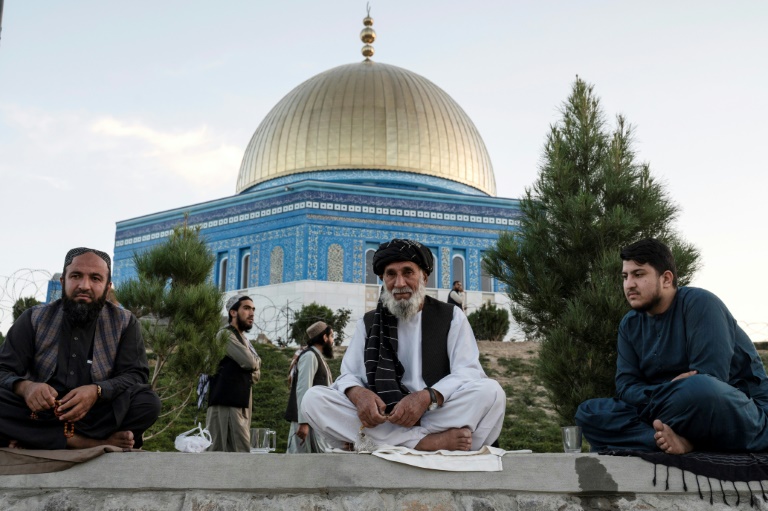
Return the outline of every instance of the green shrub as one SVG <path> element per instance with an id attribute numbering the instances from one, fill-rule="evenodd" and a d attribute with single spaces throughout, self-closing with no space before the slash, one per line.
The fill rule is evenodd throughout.
<path id="1" fill-rule="evenodd" d="M 344 340 L 344 330 L 349 320 L 351 312 L 349 309 L 338 309 L 335 315 L 331 309 L 323 305 L 314 302 L 303 306 L 294 316 L 294 320 L 290 325 L 290 329 L 289 339 L 299 346 L 305 345 L 307 341 L 306 329 L 315 322 L 320 321 L 324 322 L 333 329 L 335 335 L 334 342 L 335 346 L 340 346 Z"/>
<path id="2" fill-rule="evenodd" d="M 508 312 L 504 309 L 498 308 L 494 304 L 488 303 L 484 303 L 480 308 L 468 315 L 468 320 L 473 330 L 475 337 L 479 340 L 502 341 L 509 329 L 510 324 Z"/>

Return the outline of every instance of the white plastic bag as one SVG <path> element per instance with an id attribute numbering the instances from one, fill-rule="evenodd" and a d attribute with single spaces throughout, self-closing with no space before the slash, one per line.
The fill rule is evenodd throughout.
<path id="1" fill-rule="evenodd" d="M 178 435 L 175 440 L 175 448 L 179 451 L 197 453 L 203 452 L 210 446 L 212 442 L 209 430 L 202 428 L 199 422 L 197 427 Z"/>

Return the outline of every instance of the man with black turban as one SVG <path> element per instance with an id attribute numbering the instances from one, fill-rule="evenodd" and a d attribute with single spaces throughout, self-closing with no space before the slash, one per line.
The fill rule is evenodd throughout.
<path id="1" fill-rule="evenodd" d="M 149 369 L 139 323 L 133 314 L 106 300 L 111 280 L 111 261 L 106 253 L 88 248 L 75 248 L 66 255 L 61 279 L 62 299 L 28 309 L 16 320 L 0 350 L 0 447 L 21 447 L 33 449 L 85 448 L 102 445 L 111 445 L 124 448 L 141 448 L 143 432 L 154 423 L 160 413 L 160 400 L 147 384 Z"/>
<path id="2" fill-rule="evenodd" d="M 400 446 L 426 451 L 447 450 L 476 450 L 495 441 L 500 433 L 504 416 L 506 397 L 499 384 L 486 376 L 480 365 L 477 343 L 465 315 L 456 307 L 426 296 L 426 279 L 433 270 L 434 259 L 430 250 L 415 240 L 394 239 L 380 245 L 373 258 L 373 270 L 384 281 L 377 309 L 367 313 L 359 322 L 342 362 L 341 375 L 331 387 L 315 386 L 308 390 L 303 401 L 302 410 L 311 427 L 325 436 L 332 446 L 342 448 L 357 443 L 361 432 L 366 436 L 366 444 Z"/>

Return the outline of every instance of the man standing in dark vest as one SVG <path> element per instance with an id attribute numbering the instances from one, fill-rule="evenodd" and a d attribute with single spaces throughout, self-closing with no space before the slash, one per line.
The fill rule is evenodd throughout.
<path id="1" fill-rule="evenodd" d="M 111 279 L 111 260 L 106 253 L 88 248 L 75 248 L 66 254 L 61 280 L 63 298 L 48 304 L 39 305 L 24 312 L 12 326 L 0 351 L 0 446 L 38 449 L 85 448 L 106 445 L 128 448 L 141 448 L 143 441 L 142 435 L 156 420 L 160 411 L 160 400 L 147 384 L 149 369 L 139 323 L 132 313 L 106 301 Z"/>
<path id="2" fill-rule="evenodd" d="M 206 426 L 211 435 L 212 442 L 207 451 L 250 452 L 250 431 L 252 411 L 252 384 L 257 382 L 260 376 L 260 359 L 251 343 L 242 334 L 251 330 L 254 320 L 255 307 L 253 302 L 248 296 L 236 295 L 227 300 L 226 308 L 228 312 L 229 324 L 226 328 L 229 333 L 225 356 L 220 363 L 218 373 L 210 378 Z"/>
<path id="3" fill-rule="evenodd" d="M 448 296 L 447 303 L 452 304 L 458 307 L 466 313 L 466 296 L 463 290 L 463 286 L 461 282 L 457 280 L 453 282 L 453 287 Z"/>
<path id="4" fill-rule="evenodd" d="M 402 446 L 424 451 L 447 450 L 477 450 L 494 442 L 500 433 L 505 412 L 506 396 L 498 383 L 486 376 L 480 364 L 476 340 L 465 316 L 459 308 L 426 296 L 426 282 L 434 263 L 431 251 L 419 243 L 411 240 L 395 239 L 380 245 L 373 258 L 373 270 L 384 282 L 377 310 L 368 312 L 360 321 L 342 362 L 341 375 L 330 388 L 317 386 L 306 392 L 302 408 L 310 426 L 324 435 L 332 446 L 342 448 L 358 442 L 362 426 L 367 441 L 376 445 Z"/>
<path id="5" fill-rule="evenodd" d="M 332 375 L 329 367 L 323 358 L 333 358 L 334 335 L 332 328 L 322 321 L 318 321 L 310 326 L 306 331 L 309 340 L 306 348 L 300 351 L 290 370 L 291 390 L 289 401 L 285 414 L 285 419 L 291 422 L 286 452 L 290 454 L 311 453 L 321 453 L 326 452 L 327 444 L 322 436 L 316 434 L 309 426 L 303 414 L 301 407 L 305 393 L 310 388 L 317 385 L 330 386 L 332 382 Z"/>

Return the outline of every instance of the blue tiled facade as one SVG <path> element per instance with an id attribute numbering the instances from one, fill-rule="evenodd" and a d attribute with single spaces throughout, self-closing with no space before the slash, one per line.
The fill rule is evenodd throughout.
<path id="1" fill-rule="evenodd" d="M 242 288 L 244 274 L 249 287 L 269 285 L 271 276 L 278 270 L 282 282 L 305 280 L 329 280 L 329 272 L 349 283 L 365 283 L 365 251 L 383 241 L 397 237 L 416 239 L 430 247 L 438 259 L 436 282 L 440 288 L 450 288 L 452 280 L 451 259 L 458 253 L 465 261 L 465 288 L 471 291 L 481 290 L 481 253 L 495 243 L 499 231 L 514 230 L 519 224 L 520 213 L 518 201 L 467 193 L 464 185 L 437 178 L 399 172 L 357 171 L 357 182 L 339 182 L 338 172 L 320 171 L 295 176 L 289 181 L 263 183 L 239 195 L 122 221 L 117 223 L 113 277 L 116 285 L 136 275 L 132 259 L 134 252 L 144 250 L 164 241 L 175 225 L 183 223 L 186 214 L 188 225 L 200 227 L 202 235 L 218 260 L 210 279 L 228 291 Z M 282 263 L 279 269 L 273 258 L 276 246 L 282 250 Z M 227 260 L 224 286 L 220 280 L 220 262 Z M 329 249 L 333 256 L 329 267 Z"/>

